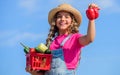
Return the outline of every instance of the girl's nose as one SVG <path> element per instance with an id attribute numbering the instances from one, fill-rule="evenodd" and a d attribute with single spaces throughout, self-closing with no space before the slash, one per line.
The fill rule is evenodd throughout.
<path id="1" fill-rule="evenodd" d="M 61 20 L 65 20 L 65 16 L 63 16 L 62 15 Z"/>

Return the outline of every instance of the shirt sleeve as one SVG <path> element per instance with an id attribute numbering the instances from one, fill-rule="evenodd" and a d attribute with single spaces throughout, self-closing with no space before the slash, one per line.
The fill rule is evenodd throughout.
<path id="1" fill-rule="evenodd" d="M 83 34 L 77 33 L 74 35 L 76 36 L 76 40 L 77 40 L 79 45 L 82 47 L 86 46 L 85 45 L 81 45 L 79 41 L 79 38 L 83 36 Z"/>

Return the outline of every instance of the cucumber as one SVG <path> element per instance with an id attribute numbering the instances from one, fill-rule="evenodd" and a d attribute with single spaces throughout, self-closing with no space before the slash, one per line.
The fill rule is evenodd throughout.
<path id="1" fill-rule="evenodd" d="M 35 47 L 36 52 L 41 53 L 42 53 L 44 52 L 37 47 Z"/>

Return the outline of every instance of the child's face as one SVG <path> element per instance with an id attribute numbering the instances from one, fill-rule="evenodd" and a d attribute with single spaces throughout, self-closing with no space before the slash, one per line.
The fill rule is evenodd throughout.
<path id="1" fill-rule="evenodd" d="M 58 27 L 59 31 L 66 31 L 71 24 L 72 23 L 72 19 L 70 15 L 70 13 L 64 11 L 60 11 L 57 15 L 56 22 L 56 26 Z"/>

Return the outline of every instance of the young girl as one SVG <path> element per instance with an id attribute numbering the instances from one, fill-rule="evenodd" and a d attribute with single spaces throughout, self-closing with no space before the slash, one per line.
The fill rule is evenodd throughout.
<path id="1" fill-rule="evenodd" d="M 85 35 L 80 34 L 79 32 L 79 28 L 82 18 L 80 12 L 76 9 L 71 6 L 72 5 L 66 4 L 62 4 L 57 7 L 53 9 L 49 12 L 48 19 L 50 26 L 50 31 L 48 35 L 48 37 L 46 41 L 46 46 L 50 46 L 49 47 L 51 51 L 53 56 L 51 64 L 51 70 L 44 73 L 44 72 L 29 70 L 29 67 L 25 68 L 27 69 L 25 70 L 33 75 L 75 75 L 75 71 L 79 63 L 81 51 L 81 48 L 85 46 L 86 45 L 90 44 L 94 40 L 95 36 L 95 20 L 98 16 L 98 10 L 92 11 L 87 11 L 87 16 L 89 20 L 87 34 Z M 88 8 L 97 8 L 99 7 L 95 4 L 90 4 Z M 92 14 L 96 13 L 97 13 L 97 17 L 93 17 L 94 15 Z M 92 12 L 94 13 L 91 14 L 91 12 Z"/>

